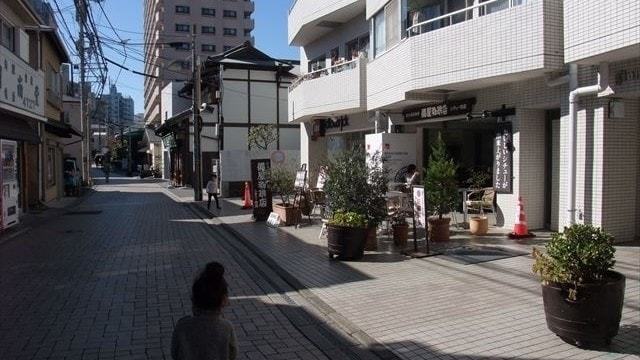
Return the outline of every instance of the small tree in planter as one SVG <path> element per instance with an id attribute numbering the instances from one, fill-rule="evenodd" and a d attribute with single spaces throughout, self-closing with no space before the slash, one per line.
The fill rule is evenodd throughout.
<path id="1" fill-rule="evenodd" d="M 249 131 L 248 137 L 248 141 L 250 148 L 255 147 L 259 149 L 266 150 L 268 149 L 269 145 L 277 141 L 278 137 L 277 130 L 275 125 L 257 125 L 251 127 Z"/>
<path id="2" fill-rule="evenodd" d="M 535 261 L 532 270 L 541 277 L 543 299 L 548 328 L 564 340 L 578 346 L 586 346 L 610 343 L 612 339 L 618 332 L 624 298 L 625 278 L 622 274 L 613 271 L 615 249 L 613 245 L 613 237 L 600 229 L 590 225 L 572 225 L 560 233 L 554 234 L 550 242 L 546 244 L 546 255 L 534 248 L 533 254 Z"/>
<path id="3" fill-rule="evenodd" d="M 438 135 L 437 141 L 432 147 L 432 151 L 429 160 L 428 166 L 425 173 L 425 189 L 427 201 L 430 212 L 438 217 L 432 217 L 428 219 L 429 224 L 430 238 L 434 241 L 449 241 L 449 226 L 450 218 L 445 218 L 444 215 L 450 212 L 454 207 L 458 197 L 456 178 L 456 171 L 457 167 L 453 161 L 447 155 L 445 145 L 440 133 Z"/>
<path id="4" fill-rule="evenodd" d="M 345 212 L 349 212 L 363 215 L 371 232 L 375 235 L 375 227 L 380 224 L 386 216 L 386 203 L 385 196 L 387 189 L 387 177 L 379 155 L 375 155 L 368 158 L 363 149 L 355 148 L 340 154 L 328 164 L 327 178 L 324 188 L 330 209 L 335 209 Z M 373 242 L 375 245 L 375 237 Z"/>
<path id="5" fill-rule="evenodd" d="M 282 165 L 271 168 L 270 173 L 270 184 L 273 192 L 281 198 L 281 204 L 273 204 L 273 211 L 279 215 L 283 223 L 287 226 L 296 224 L 299 220 L 300 214 L 299 210 L 293 207 L 291 200 L 295 192 L 295 170 L 290 166 L 286 165 Z"/>

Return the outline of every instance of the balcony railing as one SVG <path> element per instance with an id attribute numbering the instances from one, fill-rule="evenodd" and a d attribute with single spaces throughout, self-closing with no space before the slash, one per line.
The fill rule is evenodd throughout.
<path id="1" fill-rule="evenodd" d="M 353 59 L 348 61 L 337 63 L 330 67 L 316 70 L 303 75 L 294 80 L 290 86 L 289 91 L 293 90 L 299 85 L 305 81 L 315 79 L 348 70 L 356 68 L 361 57 L 357 57 Z"/>
<path id="2" fill-rule="evenodd" d="M 458 23 L 473 19 L 474 11 L 479 16 L 483 16 L 520 5 L 526 4 L 526 0 L 490 0 L 488 1 L 477 4 L 458 10 L 412 25 L 406 30 L 408 38 L 414 36 L 432 31 Z"/>

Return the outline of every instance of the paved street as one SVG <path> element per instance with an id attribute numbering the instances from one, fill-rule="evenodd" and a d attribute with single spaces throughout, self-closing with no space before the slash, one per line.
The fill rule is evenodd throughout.
<path id="1" fill-rule="evenodd" d="M 43 220 L 29 231 L 0 245 L 0 359 L 169 359 L 172 327 L 179 318 L 191 312 L 189 291 L 193 277 L 205 262 L 216 260 L 225 264 L 231 293 L 231 305 L 224 314 L 233 322 L 239 339 L 240 357 L 244 359 L 322 359 L 332 352 L 322 352 L 288 320 L 292 315 L 301 319 L 298 323 L 312 324 L 313 315 L 305 312 L 289 297 L 279 294 L 237 254 L 230 254 L 209 226 L 204 224 L 185 206 L 165 195 L 157 184 L 137 180 L 113 179 L 111 184 L 97 186 L 81 205 L 63 215 Z M 327 342 L 330 335 L 316 337 Z M 336 359 L 342 355 L 334 349 Z"/>

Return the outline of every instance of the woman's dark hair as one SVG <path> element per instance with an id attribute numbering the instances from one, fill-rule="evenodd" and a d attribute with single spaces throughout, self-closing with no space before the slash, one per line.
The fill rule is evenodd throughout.
<path id="1" fill-rule="evenodd" d="M 224 266 L 217 262 L 212 262 L 207 264 L 205 268 L 196 278 L 192 287 L 192 304 L 194 308 L 202 310 L 219 310 L 222 306 L 224 301 L 228 294 L 228 286 L 226 281 L 224 278 Z"/>
<path id="2" fill-rule="evenodd" d="M 412 173 L 415 172 L 417 168 L 416 165 L 412 164 L 410 164 L 407 168 L 408 173 Z"/>

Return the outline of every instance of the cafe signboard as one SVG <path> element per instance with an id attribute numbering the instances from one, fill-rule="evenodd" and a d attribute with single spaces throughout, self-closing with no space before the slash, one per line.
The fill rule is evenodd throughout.
<path id="1" fill-rule="evenodd" d="M 4 47 L 0 45 L 0 103 L 5 104 L 37 116 L 44 117 L 44 76 L 42 71 L 35 70 L 23 60 Z"/>
<path id="2" fill-rule="evenodd" d="M 271 166 L 270 159 L 258 159 L 256 160 L 251 160 L 251 171 L 252 175 L 254 208 L 253 213 L 255 221 L 266 221 L 272 210 L 272 193 L 269 181 L 269 174 Z"/>
<path id="3" fill-rule="evenodd" d="M 418 108 L 408 109 L 403 112 L 404 120 L 407 122 L 421 121 L 459 115 L 465 115 L 471 112 L 472 108 L 476 101 L 475 98 L 470 98 L 461 100 L 451 101 L 427 105 Z"/>
<path id="4" fill-rule="evenodd" d="M 511 194 L 513 186 L 512 182 L 513 178 L 513 143 L 512 124 L 509 122 L 498 122 L 494 143 L 494 153 L 493 176 L 493 186 L 496 192 L 499 193 Z"/>

